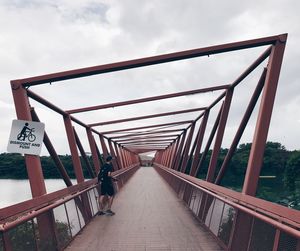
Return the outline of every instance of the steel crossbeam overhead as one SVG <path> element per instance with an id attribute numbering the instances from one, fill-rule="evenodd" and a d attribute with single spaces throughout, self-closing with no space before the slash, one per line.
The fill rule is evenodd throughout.
<path id="1" fill-rule="evenodd" d="M 212 55 L 227 52 L 257 47 L 261 46 L 272 45 L 279 41 L 286 41 L 286 34 L 274 36 L 236 42 L 202 48 L 195 49 L 155 56 L 138 59 L 131 60 L 115 63 L 96 66 L 72 70 L 49 74 L 33 77 L 21 79 L 17 80 L 21 83 L 26 87 L 65 80 L 83 77 L 99 74 L 124 70 L 158 64 L 187 59 L 192 58 Z"/>
<path id="2" fill-rule="evenodd" d="M 135 130 L 144 129 L 160 127 L 165 126 L 174 125 L 189 124 L 193 122 L 193 120 L 188 120 L 184 121 L 180 121 L 176 122 L 168 123 L 159 124 L 146 126 L 138 127 L 129 128 L 116 130 L 100 132 L 101 134 L 106 135 L 104 134 L 109 134 L 123 132 L 131 131 Z"/>
<path id="3" fill-rule="evenodd" d="M 182 110 L 170 112 L 165 113 L 155 114 L 143 116 L 135 117 L 124 119 L 110 121 L 95 123 L 89 124 L 90 127 L 101 126 L 111 124 L 121 123 L 126 122 L 138 120 L 148 119 L 158 117 L 168 116 L 173 115 L 193 112 L 202 111 L 206 109 L 206 107 L 200 107 L 202 108 L 197 108 Z"/>
<path id="4" fill-rule="evenodd" d="M 122 135 L 111 137 L 109 139 L 115 140 L 117 139 L 136 136 L 148 135 L 152 135 L 163 134 L 168 135 L 168 133 L 174 132 L 178 132 L 186 130 L 187 129 L 176 129 L 174 130 L 168 130 L 154 131 L 150 132 L 134 133 L 130 134 Z"/>
<path id="5" fill-rule="evenodd" d="M 146 102 L 154 101 L 171 98 L 183 96 L 193 95 L 203 93 L 227 89 L 231 86 L 229 85 L 218 85 L 220 86 L 215 86 L 211 87 L 198 89 L 187 91 L 168 94 L 163 95 L 144 98 L 113 103 L 109 104 L 105 104 L 101 105 L 82 108 L 65 111 L 70 114 L 74 113 L 78 113 L 96 110 L 104 109 L 109 108 L 113 108 L 121 106 L 136 104 Z"/>
<path id="6" fill-rule="evenodd" d="M 167 130 L 156 129 L 156 130 L 139 131 L 132 132 L 128 134 L 123 133 L 125 132 L 120 133 L 116 133 L 111 136 L 107 136 L 107 138 L 112 139 L 122 137 L 128 137 L 136 135 L 136 136 L 140 135 L 155 134 L 163 132 L 164 133 L 176 132 L 186 130 L 186 128 L 179 128 L 181 129 Z"/>
<path id="7" fill-rule="evenodd" d="M 170 139 L 166 141 L 159 141 L 155 142 L 147 141 L 133 141 L 119 142 L 115 142 L 121 146 L 123 146 L 127 144 L 140 144 L 138 143 L 145 144 L 168 144 L 168 145 L 172 143 L 172 141 L 173 143 L 175 139 L 171 140 L 173 139 Z"/>
<path id="8" fill-rule="evenodd" d="M 138 137 L 134 137 L 126 139 L 119 140 L 115 140 L 115 142 L 120 143 L 120 142 L 124 142 L 134 140 L 138 140 L 151 139 L 155 139 L 159 138 L 164 139 L 171 139 L 171 140 L 176 138 L 181 134 L 177 134 L 173 135 L 164 135 L 152 136 Z"/>
<path id="9" fill-rule="evenodd" d="M 121 146 L 128 147 L 130 146 L 135 147 L 142 147 L 147 146 L 151 147 L 156 146 L 166 147 L 170 145 L 171 144 L 163 143 L 147 143 L 149 144 L 145 143 L 146 144 L 140 143 L 128 143 L 130 144 L 125 144 Z"/>
<path id="10" fill-rule="evenodd" d="M 146 149 L 150 150 L 157 149 L 165 149 L 169 146 L 165 145 L 142 145 L 138 146 L 134 145 L 129 145 L 123 148 L 132 149 Z"/>
<path id="11" fill-rule="evenodd" d="M 123 146 L 127 144 L 132 144 L 139 143 L 143 144 L 148 143 L 146 144 L 151 143 L 164 143 L 169 144 L 173 142 L 175 140 L 170 139 L 158 140 L 150 140 L 152 139 L 148 140 L 147 139 L 143 140 L 142 139 L 140 140 L 131 140 L 125 141 L 121 143 L 119 142 L 115 142 L 121 144 Z"/>
<path id="12" fill-rule="evenodd" d="M 142 144 L 136 143 L 130 144 L 132 143 L 126 143 L 128 144 L 121 145 L 121 147 L 125 147 L 126 145 L 126 147 L 131 146 L 140 147 L 144 146 L 151 147 L 156 146 L 165 147 L 169 146 L 169 143 L 156 143 Z"/>
<path id="13" fill-rule="evenodd" d="M 141 149 L 146 150 L 146 148 L 148 152 L 151 151 L 153 151 L 153 149 L 156 149 L 156 151 L 159 151 L 167 149 L 168 146 L 139 146 L 141 147 L 137 146 L 127 146 L 129 147 L 124 147 L 124 149 L 127 149 L 129 151 L 133 151 Z"/>
<path id="14" fill-rule="evenodd" d="M 150 140 L 146 139 L 144 140 L 131 141 L 131 143 L 136 143 L 134 142 L 140 143 L 141 141 L 141 143 L 156 142 L 169 142 L 169 143 L 174 141 L 170 139 L 162 139 L 158 140 L 148 139 Z"/>

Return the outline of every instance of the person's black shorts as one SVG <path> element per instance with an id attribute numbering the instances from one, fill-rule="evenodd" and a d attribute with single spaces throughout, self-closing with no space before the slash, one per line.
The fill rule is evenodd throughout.
<path id="1" fill-rule="evenodd" d="M 115 196 L 114 195 L 115 193 L 114 188 L 112 183 L 101 183 L 100 187 L 101 189 L 101 195 Z"/>

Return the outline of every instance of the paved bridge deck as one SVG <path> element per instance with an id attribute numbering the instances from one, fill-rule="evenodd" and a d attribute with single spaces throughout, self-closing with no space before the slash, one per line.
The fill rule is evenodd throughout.
<path id="1" fill-rule="evenodd" d="M 141 167 L 134 175 L 117 195 L 113 205 L 112 209 L 117 214 L 113 216 L 97 216 L 74 240 L 66 250 L 78 251 L 115 250 L 113 251 L 168 250 L 185 251 L 183 250 L 212 251 L 223 250 L 210 235 L 197 221 L 188 209 L 172 190 L 156 172 L 152 167 Z"/>

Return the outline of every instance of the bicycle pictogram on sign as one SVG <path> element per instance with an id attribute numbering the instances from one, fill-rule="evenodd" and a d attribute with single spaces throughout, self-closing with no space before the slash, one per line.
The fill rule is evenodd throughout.
<path id="1" fill-rule="evenodd" d="M 27 138 L 29 142 L 34 142 L 36 140 L 36 136 L 33 133 L 35 128 L 30 128 L 28 127 L 29 125 L 30 124 L 26 123 L 25 124 L 21 131 L 17 136 L 17 140 L 23 141 Z"/>

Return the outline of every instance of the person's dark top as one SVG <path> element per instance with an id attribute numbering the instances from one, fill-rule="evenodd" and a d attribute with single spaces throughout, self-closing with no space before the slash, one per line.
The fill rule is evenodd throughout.
<path id="1" fill-rule="evenodd" d="M 112 172 L 112 165 L 108 163 L 105 163 L 100 170 L 100 171 L 98 175 L 98 182 L 105 183 L 111 183 L 112 181 L 111 177 L 109 176 L 108 175 L 109 172 Z"/>

